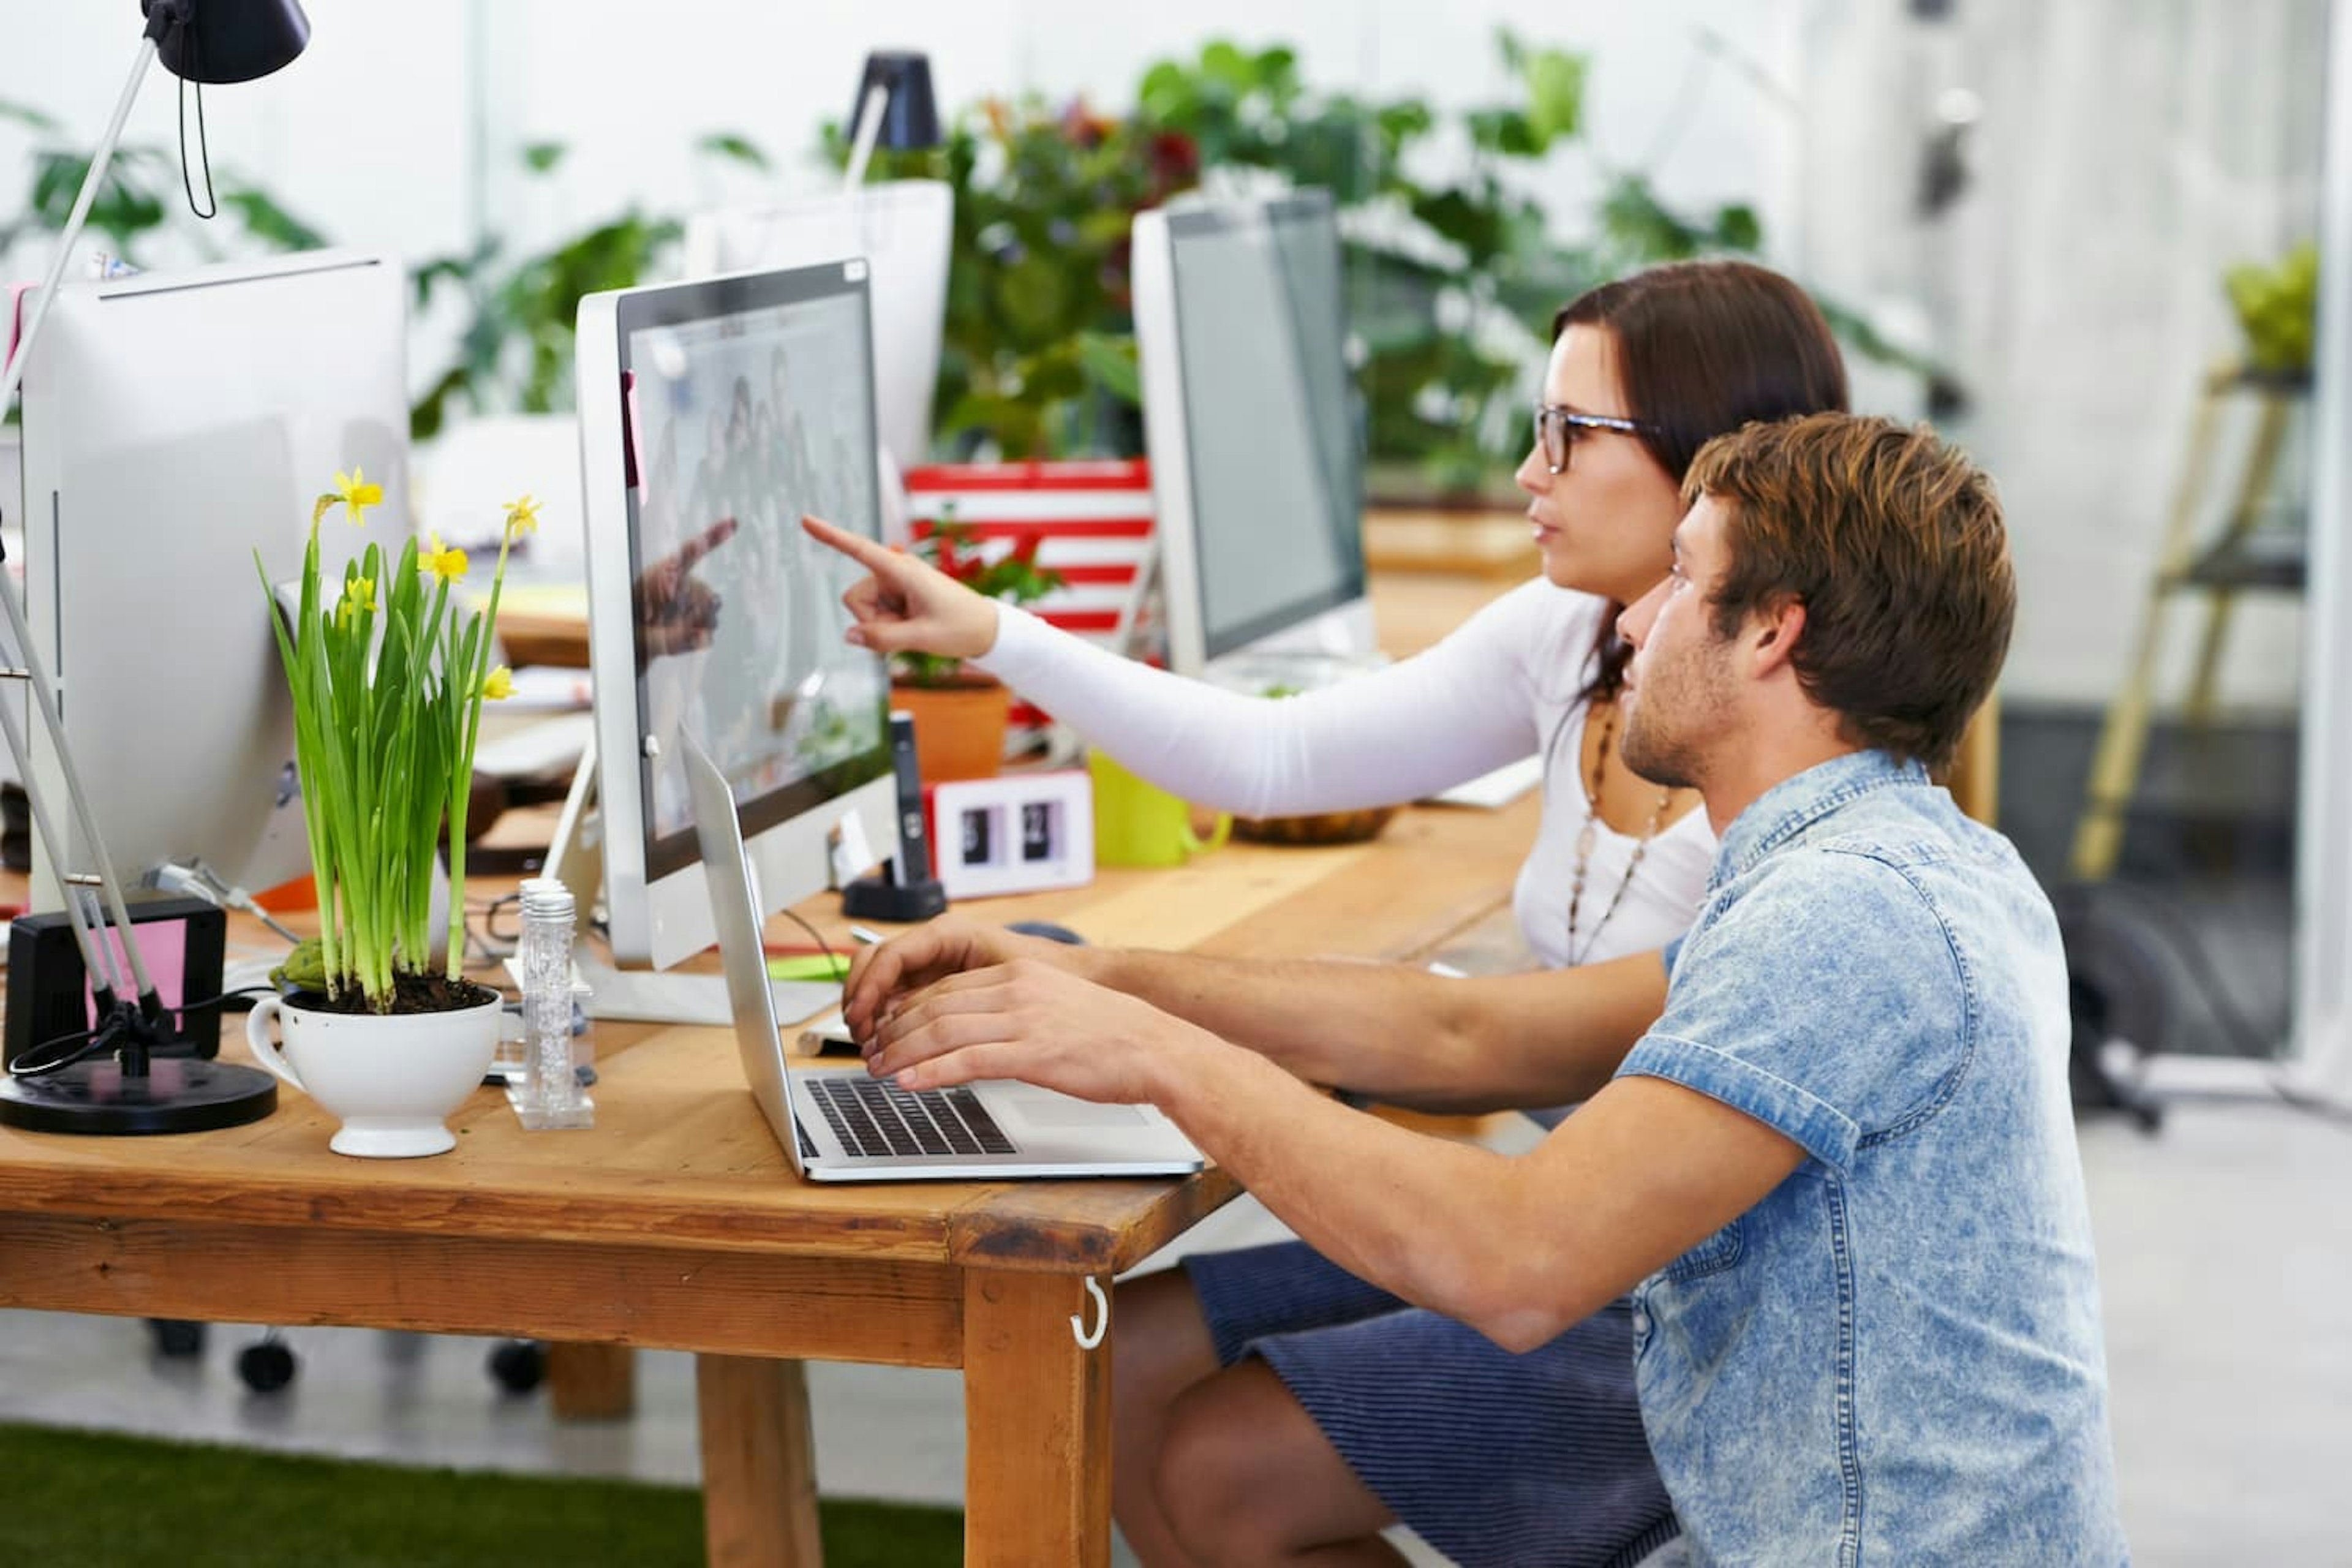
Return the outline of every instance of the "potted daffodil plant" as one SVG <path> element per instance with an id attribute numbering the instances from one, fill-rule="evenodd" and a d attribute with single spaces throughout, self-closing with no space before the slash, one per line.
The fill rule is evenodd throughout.
<path id="1" fill-rule="evenodd" d="M 288 993 L 254 1009 L 247 1033 L 260 1061 L 342 1119 L 331 1147 L 352 1154 L 421 1155 L 455 1145 L 443 1119 L 479 1081 L 496 1048 L 501 1012 L 498 994 L 462 975 L 466 811 L 483 701 L 509 692 L 510 672 L 490 664 L 493 626 L 509 551 L 516 537 L 536 528 L 536 506 L 527 496 L 509 505 L 486 604 L 474 608 L 459 586 L 470 570 L 466 552 L 406 537 L 394 552 L 370 541 L 331 578 L 322 567 L 321 527 L 334 513 L 360 528 L 383 491 L 356 468 L 315 502 L 291 626 L 279 617 L 267 569 L 261 574 L 294 709 L 298 763 L 321 930 L 280 972 Z M 433 883 L 445 826 L 450 861 L 446 957 L 433 961 Z M 282 1052 L 266 1035 L 272 1014 L 284 1034 Z"/>

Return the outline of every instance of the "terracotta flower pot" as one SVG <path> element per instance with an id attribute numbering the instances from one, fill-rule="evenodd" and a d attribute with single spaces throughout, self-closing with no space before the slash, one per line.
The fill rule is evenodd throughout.
<path id="1" fill-rule="evenodd" d="M 1008 726 L 1009 695 L 1006 688 L 991 677 L 966 670 L 940 685 L 893 684 L 892 708 L 911 713 L 914 719 L 919 773 L 926 784 L 993 776 L 999 772 Z"/>

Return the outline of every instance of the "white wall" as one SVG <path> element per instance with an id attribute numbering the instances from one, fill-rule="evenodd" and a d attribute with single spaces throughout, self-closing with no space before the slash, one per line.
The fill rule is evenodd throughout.
<path id="1" fill-rule="evenodd" d="M 394 248 L 412 257 L 456 250 L 468 240 L 462 51 L 469 6 L 466 0 L 404 0 L 396 5 L 313 0 L 311 46 L 290 68 L 260 82 L 206 90 L 203 108 L 215 170 L 236 167 L 339 243 Z M 37 138 L 13 123 L 0 127 L 0 211 L 15 213 L 30 185 L 29 156 L 37 141 L 85 152 L 101 132 L 132 61 L 141 22 L 136 5 L 0 0 L 0 98 L 38 109 L 61 122 L 55 138 Z M 125 132 L 125 142 L 175 148 L 178 82 L 159 68 L 149 74 Z M 35 247 L 6 258 L 19 276 L 37 273 L 47 250 Z"/>
<path id="2" fill-rule="evenodd" d="M 1123 107 L 1147 64 L 1223 36 L 1253 47 L 1283 41 L 1297 49 L 1309 85 L 1384 97 L 1417 93 L 1444 110 L 1508 96 L 1493 35 L 1506 25 L 1530 41 L 1593 51 L 1590 104 L 1599 148 L 1620 163 L 1664 149 L 1656 174 L 1669 198 L 1689 204 L 1777 197 L 1789 120 L 1697 41 L 1702 24 L 1719 29 L 1739 52 L 1768 59 L 1779 52 L 1785 3 L 1730 8 L 1686 0 L 1634 7 L 1585 8 L 1507 0 L 1441 8 L 1402 1 L 1275 6 L 1228 0 L 1126 11 L 1108 27 L 1100 5 L 1072 0 L 903 0 L 887 8 L 832 0 L 782 8 L 712 0 L 410 0 L 393 6 L 312 0 L 313 44 L 280 76 L 205 95 L 215 163 L 243 171 L 340 243 L 394 247 L 412 258 L 451 253 L 470 244 L 476 222 L 524 246 L 635 205 L 667 211 L 750 196 L 756 181 L 688 149 L 704 132 L 739 131 L 788 164 L 782 184 L 822 179 L 807 163 L 820 120 L 845 116 L 865 51 L 897 45 L 927 49 L 943 107 L 1030 89 Z M 38 107 L 61 121 L 60 143 L 83 147 L 100 132 L 136 41 L 136 12 L 126 5 L 0 0 L 0 97 Z M 1569 151 L 1534 177 L 1569 230 L 1587 192 L 1585 155 Z M 171 146 L 177 83 L 158 72 L 145 86 L 128 139 Z M 0 125 L 0 211 L 14 208 L 34 138 Z M 532 182 L 517 174 L 516 149 L 530 141 L 564 141 L 572 149 L 560 178 Z M 5 259 L 20 275 L 37 271 L 41 258 L 26 247 Z"/>
<path id="3" fill-rule="evenodd" d="M 2000 479 L 2021 574 L 2021 618 L 2004 686 L 2010 698 L 2095 705 L 2122 679 L 2175 489 L 2201 374 L 2239 343 L 2220 278 L 2231 262 L 2273 259 L 2315 225 L 2326 0 L 1955 0 L 1951 22 L 1923 26 L 1903 5 L 1849 3 L 1810 5 L 1801 45 L 1811 121 L 1802 178 L 1807 274 L 1845 294 L 1916 299 L 1976 401 L 1954 431 Z M 2303 615 L 2294 600 L 2246 598 L 2225 643 L 2222 698 L 2243 710 L 2289 710 L 2297 699 Z M 1982 100 L 1970 192 L 1937 222 L 1913 216 L 1916 148 L 1937 93 L 1958 85 Z M 2161 690 L 2177 695 L 2185 685 L 2194 601 L 2182 598 L 2173 617 Z"/>

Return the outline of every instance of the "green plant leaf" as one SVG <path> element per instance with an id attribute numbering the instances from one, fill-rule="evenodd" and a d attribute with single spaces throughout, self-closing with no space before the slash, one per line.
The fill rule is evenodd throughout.
<path id="1" fill-rule="evenodd" d="M 1136 345 L 1132 337 L 1119 337 L 1091 331 L 1079 334 L 1076 342 L 1078 358 L 1087 374 L 1097 386 L 1128 404 L 1140 405 L 1142 396 Z"/>
<path id="2" fill-rule="evenodd" d="M 543 174 L 553 171 L 566 156 L 569 148 L 563 142 L 541 141 L 524 144 L 520 150 L 520 157 L 526 169 L 534 174 Z"/>
<path id="3" fill-rule="evenodd" d="M 0 121 L 8 121 L 22 124 L 37 132 L 51 132 L 58 130 L 58 121 L 52 116 L 31 106 L 0 99 Z"/>
<path id="4" fill-rule="evenodd" d="M 220 191 L 219 205 L 236 213 L 250 234 L 279 248 L 289 250 L 306 250 L 325 247 L 330 242 L 320 231 L 291 215 L 263 191 L 244 186 Z"/>
<path id="5" fill-rule="evenodd" d="M 1762 238 L 1760 220 L 1753 207 L 1746 204 L 1727 204 L 1717 209 L 1712 227 L 1717 248 L 1753 253 L 1760 248 Z"/>
<path id="6" fill-rule="evenodd" d="M 1558 49 L 1539 49 L 1528 53 L 1517 65 L 1527 89 L 1526 120 L 1535 153 L 1546 151 L 1555 140 L 1575 136 L 1580 130 L 1581 104 L 1589 63 L 1585 56 Z"/>
<path id="7" fill-rule="evenodd" d="M 772 166 L 772 161 L 761 148 L 739 132 L 713 132 L 703 137 L 695 145 L 698 152 L 743 164 L 755 170 L 767 173 Z"/>

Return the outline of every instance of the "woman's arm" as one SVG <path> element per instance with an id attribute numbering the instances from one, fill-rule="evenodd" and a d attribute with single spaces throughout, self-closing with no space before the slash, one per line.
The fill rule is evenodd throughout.
<path id="1" fill-rule="evenodd" d="M 1017 610 L 1000 608 L 997 639 L 982 665 L 1139 775 L 1191 801 L 1254 816 L 1346 809 L 1410 801 L 1528 754 L 1539 742 L 1518 647 L 1529 606 L 1505 601 L 1486 610 L 1439 645 L 1416 657 L 1317 690 L 1278 700 L 1235 692 L 1126 659 Z"/>
<path id="2" fill-rule="evenodd" d="M 972 658 L 1136 773 L 1192 802 L 1255 816 L 1355 808 L 1415 799 L 1527 755 L 1538 746 L 1533 680 L 1573 681 L 1576 672 L 1539 668 L 1559 645 L 1562 618 L 1590 615 L 1593 602 L 1536 581 L 1486 607 L 1442 642 L 1414 658 L 1327 689 L 1280 700 L 1232 692 L 1139 664 L 975 594 L 908 556 L 808 519 L 811 536 L 849 555 L 874 574 L 844 595 L 856 622 L 851 640 L 886 652 L 916 649 Z"/>

